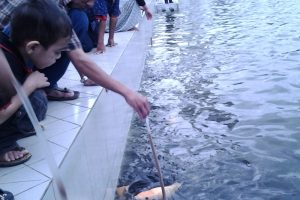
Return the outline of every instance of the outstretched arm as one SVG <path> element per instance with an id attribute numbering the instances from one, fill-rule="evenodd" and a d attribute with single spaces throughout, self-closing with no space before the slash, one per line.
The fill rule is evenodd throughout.
<path id="1" fill-rule="evenodd" d="M 146 4 L 147 3 L 143 0 L 136 0 L 137 3 L 145 13 L 147 20 L 151 20 L 152 18 L 152 14 L 150 10 Z"/>
<path id="2" fill-rule="evenodd" d="M 68 52 L 69 57 L 76 68 L 79 71 L 87 76 L 92 80 L 103 87 L 107 89 L 115 92 L 119 94 L 124 97 L 126 101 L 138 114 L 141 118 L 145 118 L 149 113 L 150 110 L 147 98 L 132 90 L 110 76 L 99 67 L 98 67 L 96 63 L 90 59 L 90 57 L 79 48 Z"/>

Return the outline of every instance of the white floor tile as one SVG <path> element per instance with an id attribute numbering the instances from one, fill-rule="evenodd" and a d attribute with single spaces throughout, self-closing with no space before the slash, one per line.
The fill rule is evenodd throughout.
<path id="1" fill-rule="evenodd" d="M 98 97 L 97 95 L 94 95 L 86 93 L 81 93 L 79 98 L 73 101 L 67 102 L 67 103 L 78 106 L 89 108 L 91 109 L 93 106 L 95 102 Z M 98 86 L 92 86 L 95 87 L 100 87 Z"/>
<path id="2" fill-rule="evenodd" d="M 55 196 L 53 186 L 51 182 L 49 186 L 49 187 L 46 192 L 42 199 L 43 200 L 55 200 L 56 199 Z"/>
<path id="3" fill-rule="evenodd" d="M 83 84 L 80 81 L 80 79 L 75 79 L 63 78 L 58 81 L 58 86 L 62 88 L 68 88 L 68 89 L 80 86 L 81 85 Z"/>
<path id="4" fill-rule="evenodd" d="M 34 187 L 41 184 L 50 179 L 46 178 L 48 177 L 42 175 L 34 170 L 29 168 L 30 167 L 24 167 L 7 175 L 1 176 L 0 183 L 0 188 L 4 188 L 9 191 L 16 195 L 33 188 Z"/>
<path id="5" fill-rule="evenodd" d="M 48 115 L 46 115 L 46 118 L 42 121 L 39 123 L 42 125 L 46 125 L 55 121 L 59 119 L 56 118 Z"/>
<path id="6" fill-rule="evenodd" d="M 80 126 L 76 124 L 61 120 L 57 120 L 44 126 L 44 133 L 45 133 L 47 138 L 54 137 L 52 136 L 58 135 L 67 131 L 71 130 L 75 128 L 79 128 Z"/>
<path id="7" fill-rule="evenodd" d="M 42 196 L 47 188 L 50 182 L 50 180 L 40 184 L 16 196 L 15 195 L 15 200 L 40 200 Z"/>
<path id="8" fill-rule="evenodd" d="M 21 146 L 27 148 L 25 147 L 31 146 L 39 142 L 39 138 L 35 135 L 33 136 L 32 136 L 18 140 L 18 144 Z"/>
<path id="9" fill-rule="evenodd" d="M 50 140 L 51 142 L 60 146 L 62 146 L 68 149 L 71 145 L 77 135 L 79 130 L 81 129 L 79 128 L 74 128 L 76 129 L 72 129 L 56 136 L 49 138 L 49 142 Z"/>
<path id="10" fill-rule="evenodd" d="M 24 167 L 26 166 L 23 164 L 15 166 L 12 167 L 0 168 L 0 180 L 1 182 L 1 177 L 5 175 L 7 175 L 13 173 L 15 171 L 19 170 Z"/>
<path id="11" fill-rule="evenodd" d="M 52 178 L 52 172 L 50 170 L 48 163 L 45 159 L 44 159 L 40 161 L 29 165 L 29 167 L 50 178 Z M 64 157 L 66 153 L 66 151 L 62 151 L 64 152 L 61 152 L 55 155 L 54 158 L 56 162 L 57 166 L 59 166 L 61 162 L 62 162 Z"/>
<path id="12" fill-rule="evenodd" d="M 94 95 L 98 96 L 102 90 L 103 88 L 100 86 L 91 86 L 89 87 L 81 85 L 82 86 L 75 87 L 77 88 L 71 88 L 80 92 L 80 96 L 83 93 Z M 73 103 L 70 101 L 68 101 L 68 103 Z"/>
<path id="13" fill-rule="evenodd" d="M 54 110 L 49 109 L 47 113 L 47 115 L 61 119 L 77 114 L 84 111 L 88 110 L 88 108 L 78 106 L 70 104 L 65 103 L 65 106 L 60 109 L 52 109 Z"/>
<path id="14" fill-rule="evenodd" d="M 65 121 L 72 123 L 77 124 L 81 126 L 82 126 L 87 117 L 90 112 L 90 110 L 89 110 L 82 112 L 75 115 L 73 115 L 69 117 L 62 119 Z"/>
<path id="15" fill-rule="evenodd" d="M 23 164 L 28 165 L 29 165 L 36 162 L 41 161 L 43 159 L 45 159 L 46 153 L 45 148 L 41 143 L 37 143 L 35 144 L 27 147 L 28 151 L 31 152 L 32 156 L 26 163 Z M 54 156 L 59 153 L 64 152 L 66 152 L 66 149 L 63 147 L 57 145 L 50 142 L 48 142 L 48 145 L 51 151 Z"/>

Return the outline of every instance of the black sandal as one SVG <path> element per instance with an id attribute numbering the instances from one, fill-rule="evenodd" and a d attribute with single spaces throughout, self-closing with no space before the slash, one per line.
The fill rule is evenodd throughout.
<path id="1" fill-rule="evenodd" d="M 64 88 L 60 88 L 59 87 L 55 88 L 47 89 L 45 90 L 47 95 L 48 100 L 53 101 L 61 101 L 74 100 L 78 98 L 80 93 L 78 92 L 80 91 L 73 91 L 73 96 L 65 96 L 64 94 L 72 92 L 70 89 Z M 48 94 L 52 91 L 54 91 L 52 90 L 57 91 L 63 93 L 63 95 L 59 96 L 53 96 Z"/>
<path id="2" fill-rule="evenodd" d="M 24 157 L 19 158 L 15 160 L 9 161 L 0 161 L 0 167 L 10 167 L 22 164 L 30 159 L 32 155 L 29 153 L 26 154 L 22 156 Z M 12 151 L 22 151 L 26 149 L 24 147 L 16 146 L 15 148 L 7 150 L 7 151 L 3 153 L 1 155 L 6 153 L 7 152 Z"/>
<path id="3" fill-rule="evenodd" d="M 0 200 L 14 200 L 14 197 L 12 193 L 8 191 L 3 191 L 5 190 L 0 189 Z"/>

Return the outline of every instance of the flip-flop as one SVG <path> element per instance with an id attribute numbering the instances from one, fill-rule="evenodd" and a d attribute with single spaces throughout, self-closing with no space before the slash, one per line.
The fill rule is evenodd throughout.
<path id="1" fill-rule="evenodd" d="M 0 189 L 0 199 L 3 200 L 14 200 L 14 197 L 12 193 L 8 191 L 3 191 L 5 190 Z"/>
<path id="2" fill-rule="evenodd" d="M 73 91 L 74 94 L 71 96 L 64 96 L 66 95 L 58 96 L 53 96 L 49 95 L 49 94 L 51 90 L 55 90 L 64 94 L 72 92 L 70 91 L 72 90 L 65 88 L 61 88 L 57 87 L 57 88 L 46 89 L 46 91 L 47 97 L 49 101 L 62 101 L 73 100 L 78 98 L 80 93 L 78 92 L 80 91 Z"/>
<path id="3" fill-rule="evenodd" d="M 0 161 L 0 167 L 10 167 L 22 164 L 30 159 L 32 155 L 29 153 L 26 154 L 22 157 L 18 159 L 11 161 Z M 26 149 L 24 147 L 20 147 L 18 146 L 13 149 L 9 150 L 10 151 L 22 151 Z"/>
<path id="4" fill-rule="evenodd" d="M 111 44 L 109 43 L 105 45 L 107 46 L 105 47 L 113 47 L 118 45 L 118 43 Z"/>

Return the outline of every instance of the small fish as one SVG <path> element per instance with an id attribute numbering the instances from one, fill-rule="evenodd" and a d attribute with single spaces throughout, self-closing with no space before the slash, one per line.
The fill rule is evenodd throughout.
<path id="1" fill-rule="evenodd" d="M 135 196 L 135 200 L 149 200 L 147 199 L 156 200 L 162 200 L 163 197 L 161 187 L 157 187 L 140 193 Z M 181 183 L 177 183 L 177 182 L 173 184 L 168 186 L 165 186 L 166 199 L 168 199 L 172 197 L 177 190 L 181 187 Z"/>

